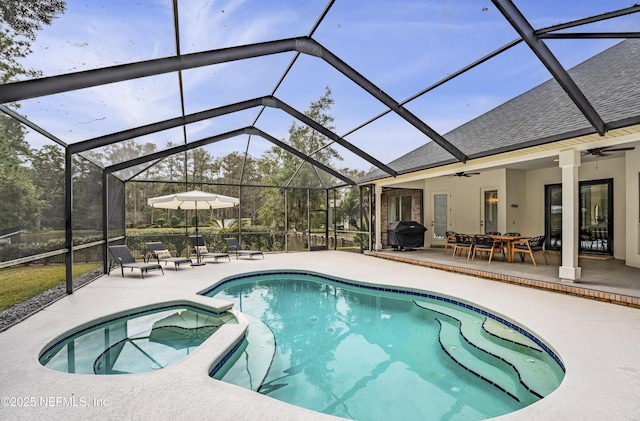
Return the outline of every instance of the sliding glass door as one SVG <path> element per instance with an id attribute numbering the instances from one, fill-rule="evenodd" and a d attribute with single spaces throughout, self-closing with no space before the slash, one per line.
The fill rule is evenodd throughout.
<path id="1" fill-rule="evenodd" d="M 612 254 L 612 229 L 613 219 L 612 202 L 613 181 L 611 180 L 600 180 L 584 182 L 580 182 L 580 251 L 587 252 Z"/>
<path id="2" fill-rule="evenodd" d="M 579 252 L 584 253 L 613 254 L 612 246 L 613 234 L 613 179 L 579 182 L 579 225 L 580 229 L 579 240 Z M 545 185 L 545 224 L 546 246 L 547 250 L 560 250 L 562 235 L 562 184 Z"/>
<path id="3" fill-rule="evenodd" d="M 546 241 L 545 248 L 548 250 L 561 250 L 562 230 L 562 189 L 561 184 L 545 185 L 545 233 Z"/>

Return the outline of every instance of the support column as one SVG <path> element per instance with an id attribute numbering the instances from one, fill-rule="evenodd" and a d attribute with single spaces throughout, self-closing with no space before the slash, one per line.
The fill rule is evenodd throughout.
<path id="1" fill-rule="evenodd" d="M 65 246 L 66 252 L 65 256 L 66 280 L 66 294 L 73 294 L 73 209 L 73 156 L 67 147 L 65 150 Z"/>
<path id="2" fill-rule="evenodd" d="M 381 235 L 382 230 L 381 227 L 381 201 L 382 185 L 375 185 L 375 250 L 382 250 Z"/>
<path id="3" fill-rule="evenodd" d="M 108 273 L 108 267 L 109 263 L 108 254 L 109 237 L 108 236 L 109 232 L 108 227 L 109 216 L 108 209 L 109 205 L 108 196 L 108 192 L 109 184 L 108 182 L 109 176 L 106 171 L 103 170 L 102 175 L 102 222 L 103 226 L 102 233 L 102 240 L 105 242 L 102 246 L 103 273 L 106 274 Z"/>
<path id="4" fill-rule="evenodd" d="M 579 185 L 578 168 L 580 165 L 580 155 L 579 151 L 573 150 L 559 152 L 559 165 L 562 170 L 562 263 L 559 269 L 559 276 L 563 282 L 579 282 L 581 275 L 581 269 L 578 265 L 579 237 Z"/>

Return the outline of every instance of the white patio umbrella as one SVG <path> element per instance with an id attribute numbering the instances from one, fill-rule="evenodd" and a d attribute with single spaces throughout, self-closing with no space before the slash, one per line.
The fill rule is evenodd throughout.
<path id="1" fill-rule="evenodd" d="M 148 205 L 157 208 L 170 209 L 195 210 L 196 220 L 195 228 L 196 230 L 196 235 L 199 235 L 197 212 L 200 209 L 211 209 L 228 208 L 233 207 L 239 204 L 239 199 L 237 198 L 194 190 L 187 192 L 177 193 L 148 199 Z M 197 253 L 197 258 L 198 264 L 200 264 L 199 253 Z"/>

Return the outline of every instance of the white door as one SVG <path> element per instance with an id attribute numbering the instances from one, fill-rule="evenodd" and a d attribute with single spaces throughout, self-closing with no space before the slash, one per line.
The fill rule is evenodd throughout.
<path id="1" fill-rule="evenodd" d="M 451 210 L 449 204 L 450 192 L 446 191 L 441 192 L 431 192 L 431 224 L 430 228 L 431 234 L 431 246 L 444 245 L 446 238 L 446 231 L 450 230 L 450 225 L 451 221 L 450 214 Z"/>
<path id="2" fill-rule="evenodd" d="M 482 200 L 480 224 L 482 233 L 498 232 L 498 192 L 497 188 L 482 188 L 481 199 Z"/>

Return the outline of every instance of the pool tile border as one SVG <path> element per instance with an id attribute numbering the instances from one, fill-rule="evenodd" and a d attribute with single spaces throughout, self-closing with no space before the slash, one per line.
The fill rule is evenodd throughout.
<path id="1" fill-rule="evenodd" d="M 80 335 L 89 331 L 119 320 L 131 318 L 141 315 L 154 313 L 172 309 L 195 309 L 219 316 L 227 312 L 218 312 L 189 303 L 173 303 L 156 307 L 152 307 L 141 309 L 131 312 L 125 312 L 115 317 L 111 317 L 108 315 L 102 320 L 96 323 L 91 322 L 79 330 L 75 331 L 73 329 L 66 332 L 57 340 L 53 342 L 39 353 L 38 360 L 40 360 L 52 350 L 65 341 L 72 337 Z"/>
<path id="2" fill-rule="evenodd" d="M 214 285 L 200 292 L 199 295 L 209 296 L 212 292 L 221 288 L 226 284 L 243 279 L 262 277 L 266 275 L 292 275 L 324 280 L 346 286 L 377 291 L 430 299 L 456 305 L 470 310 L 497 321 L 523 335 L 538 345 L 545 352 L 554 359 L 561 368 L 564 373 L 566 370 L 564 364 L 551 348 L 534 335 L 516 324 L 512 322 L 476 306 L 451 298 L 422 291 L 418 291 L 407 289 L 395 288 L 379 285 L 361 283 L 319 273 L 315 272 L 299 270 L 264 270 L 266 271 L 252 272 L 238 275 L 234 275 L 223 279 Z"/>

